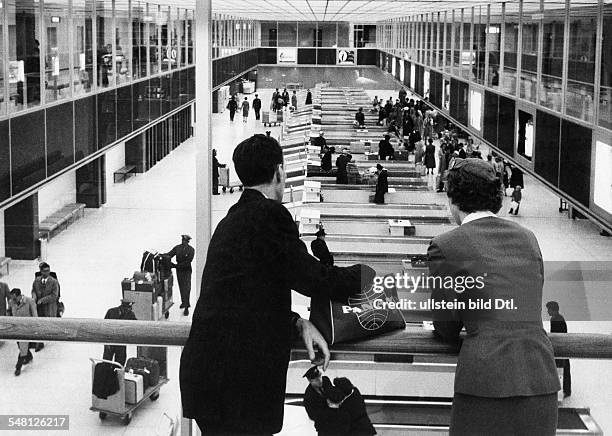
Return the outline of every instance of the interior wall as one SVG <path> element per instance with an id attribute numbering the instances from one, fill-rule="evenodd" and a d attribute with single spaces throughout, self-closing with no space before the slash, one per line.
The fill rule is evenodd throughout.
<path id="1" fill-rule="evenodd" d="M 326 82 L 335 87 L 356 87 L 366 89 L 399 90 L 400 86 L 391 75 L 385 73 L 374 67 L 316 66 L 258 66 L 257 88 L 282 88 L 287 83 L 300 83 L 305 88 L 314 88 L 317 83 Z"/>
<path id="2" fill-rule="evenodd" d="M 39 222 L 41 222 L 49 216 L 54 213 L 65 205 L 76 202 L 76 179 L 74 171 L 70 171 L 47 184 L 39 190 L 38 194 L 39 216 Z"/>
<path id="3" fill-rule="evenodd" d="M 106 158 L 106 163 L 105 167 L 106 175 L 105 180 L 106 178 L 107 193 L 112 186 L 114 180 L 113 173 L 117 170 L 125 166 L 125 143 L 123 142 L 117 145 L 110 150 L 105 154 Z"/>

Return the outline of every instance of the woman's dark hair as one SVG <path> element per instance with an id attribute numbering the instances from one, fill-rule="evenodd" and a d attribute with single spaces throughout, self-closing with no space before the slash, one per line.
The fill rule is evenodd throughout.
<path id="1" fill-rule="evenodd" d="M 245 140 L 238 145 L 234 151 L 233 156 L 233 160 L 236 172 L 244 186 L 254 186 L 271 182 L 278 165 L 283 163 L 283 157 L 282 150 L 278 142 L 273 138 L 261 134 L 257 134 Z"/>
<path id="2" fill-rule="evenodd" d="M 489 181 L 463 170 L 452 170 L 448 172 L 447 194 L 451 201 L 462 211 L 468 213 L 479 211 L 489 211 L 496 213 L 501 209 L 503 197 L 502 185 L 501 181 L 498 177 L 493 181 Z"/>
<path id="3" fill-rule="evenodd" d="M 21 296 L 21 290 L 18 288 L 14 288 L 10 291 L 10 295 L 16 296 L 17 297 Z"/>
<path id="4" fill-rule="evenodd" d="M 333 384 L 334 382 L 335 387 L 342 391 L 345 397 L 346 396 L 352 393 L 354 387 L 353 385 L 348 378 L 344 377 L 338 377 L 340 378 L 335 378 Z"/>

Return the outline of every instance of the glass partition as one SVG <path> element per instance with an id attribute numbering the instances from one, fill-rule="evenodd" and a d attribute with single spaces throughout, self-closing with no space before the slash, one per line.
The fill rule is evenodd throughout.
<path id="1" fill-rule="evenodd" d="M 536 102 L 537 90 L 537 79 L 539 40 L 539 33 L 541 17 L 540 8 L 540 3 L 535 3 L 523 2 L 521 50 L 522 48 L 521 64 L 520 87 L 520 97 L 532 102 Z"/>
<path id="2" fill-rule="evenodd" d="M 351 25 L 346 22 L 337 22 L 337 43 L 338 47 L 349 47 L 350 39 L 350 33 Z M 363 44 L 362 47 L 375 46 L 376 42 L 376 26 L 369 26 L 365 25 L 367 26 L 363 26 L 363 37 L 361 43 Z M 357 48 L 357 40 L 355 40 L 354 43 Z"/>
<path id="3" fill-rule="evenodd" d="M 453 21 L 453 36 L 454 40 L 453 55 L 453 67 L 452 72 L 455 74 L 459 74 L 460 68 L 460 56 L 461 46 L 461 30 L 462 26 L 461 23 L 463 12 L 463 10 L 454 10 L 453 13 L 454 16 Z"/>
<path id="4" fill-rule="evenodd" d="M 452 40 L 453 32 L 452 34 L 453 26 L 452 18 L 453 16 L 453 11 L 449 11 L 445 13 L 445 30 L 444 34 L 445 42 L 445 53 L 443 70 L 449 73 L 452 65 Z"/>
<path id="5" fill-rule="evenodd" d="M 44 64 L 45 72 L 44 76 L 45 90 L 45 102 L 51 102 L 66 99 L 71 97 L 70 51 L 69 10 L 69 4 L 68 0 L 44 1 L 43 17 L 45 32 L 45 55 Z"/>
<path id="6" fill-rule="evenodd" d="M 332 23 L 320 22 L 318 25 L 318 38 L 321 44 L 317 47 L 337 47 L 337 28 L 336 23 Z M 348 31 L 347 34 L 348 37 Z"/>
<path id="7" fill-rule="evenodd" d="M 277 47 L 277 21 L 267 22 L 263 21 L 265 22 L 261 22 L 261 47 Z"/>
<path id="8" fill-rule="evenodd" d="M 157 25 L 161 21 L 159 6 L 154 4 L 147 4 L 147 13 L 146 20 L 149 24 L 148 32 L 149 46 L 149 71 L 151 75 L 158 74 L 160 71 L 160 34 L 161 26 Z"/>
<path id="9" fill-rule="evenodd" d="M 126 0 L 115 0 L 115 18 L 116 40 L 116 58 L 117 80 L 117 85 L 128 83 L 131 79 L 131 70 L 132 63 L 131 59 L 132 51 L 131 42 L 132 44 L 130 18 L 129 2 Z"/>
<path id="10" fill-rule="evenodd" d="M 503 14 L 502 5 L 498 4 L 491 5 L 489 24 L 486 30 L 486 46 L 488 58 L 488 86 L 495 88 L 499 87 L 501 52 L 501 38 L 502 16 Z"/>
<path id="11" fill-rule="evenodd" d="M 278 22 L 278 47 L 297 47 L 297 22 Z"/>
<path id="12" fill-rule="evenodd" d="M 599 125 L 612 130 L 612 0 L 606 0 L 603 12 L 603 37 L 601 71 L 600 77 L 601 83 L 600 87 L 599 110 Z"/>
<path id="13" fill-rule="evenodd" d="M 542 59 L 542 73 L 540 82 L 539 97 L 539 103 L 543 106 L 549 109 L 560 112 L 562 105 L 562 75 L 563 67 L 565 3 L 561 1 L 544 2 L 543 34 L 542 51 L 541 57 Z"/>
<path id="14" fill-rule="evenodd" d="M 93 63 L 94 58 L 93 45 L 93 30 L 94 6 L 93 0 L 73 0 L 72 4 L 73 48 L 73 68 L 72 79 L 74 86 L 74 95 L 77 96 L 91 92 L 94 78 Z"/>
<path id="15" fill-rule="evenodd" d="M 571 8 L 569 34 L 568 77 L 565 102 L 566 114 L 589 122 L 593 122 L 594 94 L 595 47 L 598 11 L 596 1 L 578 1 L 574 0 L 569 3 Z"/>
<path id="16" fill-rule="evenodd" d="M 475 55 L 472 44 L 471 46 L 472 18 L 473 8 L 464 9 L 462 28 L 462 45 L 460 63 L 460 70 L 459 75 L 467 80 L 471 76 L 475 58 Z"/>
<path id="17" fill-rule="evenodd" d="M 6 4 L 8 19 L 8 23 L 14 23 L 8 27 L 8 74 L 9 98 L 8 113 L 15 112 L 40 105 L 41 101 L 41 30 L 42 26 L 40 12 L 40 4 L 38 0 L 30 1 L 26 3 L 18 0 L 9 0 Z"/>
<path id="18" fill-rule="evenodd" d="M 104 88 L 115 85 L 115 62 L 113 56 L 113 46 L 114 34 L 113 23 L 112 0 L 96 0 L 96 23 L 97 45 L 97 87 Z"/>
<path id="19" fill-rule="evenodd" d="M 146 34 L 148 25 L 144 21 L 146 13 L 146 5 L 144 2 L 137 0 L 132 0 L 131 4 L 132 10 L 132 66 L 132 73 L 134 79 L 146 77 L 147 73 L 147 41 L 148 39 Z"/>
<path id="20" fill-rule="evenodd" d="M 503 64 L 504 66 L 502 84 L 502 90 L 508 94 L 515 95 L 516 91 L 517 69 L 518 43 L 519 21 L 519 3 L 506 3 L 506 10 L 504 26 L 505 37 L 504 42 Z"/>
<path id="21" fill-rule="evenodd" d="M 160 29 L 160 38 L 161 58 L 162 60 L 161 65 L 162 71 L 167 71 L 170 69 L 173 62 L 170 51 L 170 24 L 171 26 L 170 17 L 170 8 L 167 6 L 160 6 L 159 22 L 158 22 Z"/>
<path id="22" fill-rule="evenodd" d="M 298 22 L 298 47 L 319 47 L 321 40 L 320 36 L 317 31 L 317 22 Z"/>
<path id="23" fill-rule="evenodd" d="M 478 6 L 474 8 L 473 44 L 474 56 L 474 62 L 472 68 L 472 81 L 479 84 L 484 84 L 485 69 L 486 49 L 487 21 L 487 7 Z"/>

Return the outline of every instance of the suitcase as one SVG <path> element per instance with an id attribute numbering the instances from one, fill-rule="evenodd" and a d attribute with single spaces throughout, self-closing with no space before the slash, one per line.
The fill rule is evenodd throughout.
<path id="1" fill-rule="evenodd" d="M 124 376 L 125 390 L 125 402 L 129 404 L 136 404 L 141 401 L 144 395 L 144 383 L 142 375 L 131 373 L 126 372 Z"/>
<path id="2" fill-rule="evenodd" d="M 225 187 L 229 187 L 229 168 L 225 167 L 227 168 L 219 168 L 219 186 Z"/>
<path id="3" fill-rule="evenodd" d="M 145 369 L 132 369 L 133 373 L 142 376 L 143 380 L 143 389 L 145 390 L 152 386 L 151 385 L 150 380 L 150 376 L 151 372 L 149 370 Z"/>
<path id="4" fill-rule="evenodd" d="M 160 373 L 160 369 L 159 364 L 156 360 L 143 357 L 138 358 L 131 358 L 127 360 L 126 367 L 127 370 L 132 369 L 147 369 L 150 373 L 149 380 L 150 386 L 154 386 L 159 383 Z"/>

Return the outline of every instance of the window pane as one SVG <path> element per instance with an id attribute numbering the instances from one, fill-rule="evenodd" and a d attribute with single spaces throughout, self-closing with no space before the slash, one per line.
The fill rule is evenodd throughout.
<path id="1" fill-rule="evenodd" d="M 9 26 L 8 67 L 9 97 L 9 112 L 15 112 L 30 107 L 40 105 L 40 95 L 41 71 L 40 60 L 41 18 L 39 12 L 39 0 L 34 0 L 27 3 L 17 0 L 9 0 L 7 4 L 8 22 L 15 24 Z"/>
<path id="2" fill-rule="evenodd" d="M 174 61 L 171 67 L 176 68 L 181 67 L 184 61 L 180 55 L 180 51 L 179 47 L 183 45 L 182 37 L 183 33 L 183 23 L 184 9 L 178 9 L 172 8 L 173 23 L 172 38 L 172 50 L 173 50 L 171 54 Z"/>
<path id="3" fill-rule="evenodd" d="M 73 7 L 72 11 L 73 19 L 73 69 L 72 79 L 74 83 L 74 95 L 77 96 L 90 92 L 92 88 L 94 76 L 93 67 L 93 30 L 94 5 L 93 0 L 73 0 Z"/>
<path id="4" fill-rule="evenodd" d="M 131 60 L 130 58 L 132 50 L 130 37 L 129 4 L 128 0 L 115 0 L 116 39 L 116 57 L 117 79 L 117 85 L 129 82 L 131 77 L 130 69 L 131 67 Z"/>
<path id="5" fill-rule="evenodd" d="M 316 22 L 298 22 L 298 47 L 316 47 L 320 46 L 320 37 L 317 33 Z"/>
<path id="6" fill-rule="evenodd" d="M 494 88 L 499 87 L 499 78 L 500 72 L 499 70 L 501 57 L 501 34 L 502 12 L 501 5 L 497 4 L 498 5 L 491 5 L 490 19 L 490 23 L 486 31 L 486 42 L 488 54 L 489 71 L 488 72 L 488 85 Z"/>
<path id="7" fill-rule="evenodd" d="M 477 83 L 484 84 L 485 62 L 486 52 L 487 18 L 487 7 L 475 7 L 473 44 L 474 54 L 474 63 L 472 69 L 472 80 Z"/>
<path id="8" fill-rule="evenodd" d="M 565 2 L 557 1 L 544 3 L 543 41 L 542 54 L 542 78 L 540 84 L 539 98 L 540 104 L 550 109 L 561 112 L 562 96 L 562 80 L 563 58 Z"/>
<path id="9" fill-rule="evenodd" d="M 318 31 L 320 35 L 321 47 L 336 47 L 336 23 L 326 23 L 320 22 L 322 23 L 318 23 Z M 347 31 L 347 37 L 348 35 L 348 29 Z"/>
<path id="10" fill-rule="evenodd" d="M 144 22 L 144 18 L 146 14 L 146 5 L 144 2 L 136 0 L 132 0 L 132 70 L 133 78 L 142 78 L 146 77 L 147 71 L 147 50 L 146 25 Z"/>
<path id="11" fill-rule="evenodd" d="M 599 105 L 599 125 L 612 130 L 612 4 L 608 3 L 604 5 L 603 24 L 603 40 L 602 53 L 601 76 L 600 98 Z"/>
<path id="12" fill-rule="evenodd" d="M 537 87 L 537 73 L 539 38 L 539 20 L 540 4 L 534 3 L 524 2 L 523 8 L 522 49 L 521 77 L 520 90 L 520 97 L 536 103 Z"/>
<path id="13" fill-rule="evenodd" d="M 188 54 L 188 64 L 194 64 L 193 49 L 194 51 L 193 34 L 194 30 L 193 23 L 194 14 L 193 16 L 193 10 L 187 10 L 187 22 L 186 26 L 187 32 Z"/>
<path id="14" fill-rule="evenodd" d="M 452 53 L 451 49 L 452 45 L 452 12 L 450 11 L 446 13 L 445 38 L 446 43 L 445 52 L 446 50 L 444 65 L 444 71 L 449 72 L 452 65 Z"/>
<path id="15" fill-rule="evenodd" d="M 518 14 L 518 3 L 506 3 L 506 12 L 504 28 L 505 33 L 504 46 L 504 65 L 502 89 L 509 94 L 514 95 L 516 91 L 517 69 L 518 30 L 519 25 Z"/>
<path id="16" fill-rule="evenodd" d="M 261 22 L 261 47 L 277 47 L 277 21 L 271 22 Z"/>
<path id="17" fill-rule="evenodd" d="M 172 62 L 170 55 L 170 31 L 169 27 L 170 21 L 170 8 L 167 6 L 162 6 L 160 13 L 160 19 L 159 24 L 161 28 L 161 39 L 162 61 L 162 71 L 168 71 Z"/>
<path id="18" fill-rule="evenodd" d="M 464 12 L 463 27 L 463 41 L 460 64 L 460 74 L 464 79 L 469 79 L 472 73 L 471 72 L 474 61 L 474 53 L 470 45 L 471 31 L 472 10 L 467 8 Z"/>
<path id="19" fill-rule="evenodd" d="M 96 7 L 97 43 L 97 59 L 98 79 L 97 81 L 98 87 L 108 87 L 114 85 L 115 63 L 113 60 L 113 37 L 112 14 L 112 0 L 96 0 Z"/>
<path id="20" fill-rule="evenodd" d="M 570 4 L 572 11 L 570 18 L 568 69 L 568 79 L 566 95 L 566 114 L 588 121 L 593 121 L 594 77 L 595 45 L 597 21 L 597 1 L 572 0 Z"/>
<path id="21" fill-rule="evenodd" d="M 70 73 L 69 59 L 70 53 L 69 46 L 68 13 L 69 7 L 67 0 L 54 0 L 44 2 L 44 21 L 46 41 L 45 60 L 45 87 L 46 103 L 68 98 L 71 96 Z"/>
<path id="22" fill-rule="evenodd" d="M 158 5 L 148 4 L 148 13 L 146 19 L 149 23 L 148 38 L 149 36 L 149 60 L 150 74 L 153 75 L 160 72 L 160 54 L 159 39 L 161 26 L 157 24 L 161 19 L 161 15 Z"/>
<path id="23" fill-rule="evenodd" d="M 297 41 L 297 23 L 293 22 L 278 22 L 278 45 L 281 47 L 296 47 Z"/>
<path id="24" fill-rule="evenodd" d="M 461 35 L 461 18 L 462 10 L 454 10 L 454 19 L 453 23 L 454 37 L 453 63 L 453 71 L 455 74 L 459 74 L 460 62 Z"/>

